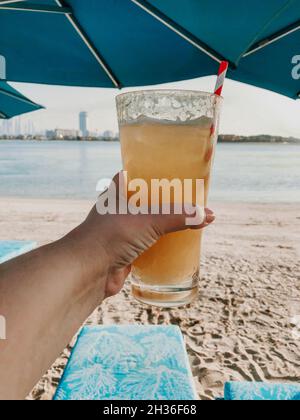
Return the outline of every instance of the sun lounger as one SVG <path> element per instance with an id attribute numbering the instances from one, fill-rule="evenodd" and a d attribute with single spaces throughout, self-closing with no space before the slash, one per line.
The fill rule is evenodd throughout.
<path id="1" fill-rule="evenodd" d="M 0 264 L 5 262 L 13 258 L 30 251 L 35 248 L 37 244 L 35 242 L 31 241 L 0 241 Z"/>
<path id="2" fill-rule="evenodd" d="M 85 327 L 80 334 L 55 396 L 54 400 L 196 400 L 196 395 L 191 372 L 181 332 L 177 326 L 96 326 L 94 327 Z"/>
<path id="3" fill-rule="evenodd" d="M 291 400 L 300 401 L 300 384 L 271 384 L 255 382 L 251 383 L 239 382 L 230 382 L 225 385 L 225 400 L 254 400 Z"/>

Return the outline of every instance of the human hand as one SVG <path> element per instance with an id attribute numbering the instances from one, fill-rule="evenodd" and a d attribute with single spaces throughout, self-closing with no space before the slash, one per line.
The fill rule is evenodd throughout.
<path id="1" fill-rule="evenodd" d="M 121 290 L 125 281 L 131 270 L 131 265 L 140 255 L 151 247 L 164 235 L 170 233 L 187 229 L 202 229 L 212 223 L 215 219 L 214 213 L 209 209 L 205 209 L 204 217 L 200 217 L 199 223 L 191 227 L 186 225 L 186 219 L 192 215 L 186 212 L 187 208 L 192 206 L 185 205 L 182 214 L 175 214 L 174 209 L 171 208 L 171 214 L 167 215 L 161 214 L 156 215 L 148 214 L 141 214 L 137 215 L 127 214 L 109 214 L 101 215 L 97 212 L 97 208 L 95 205 L 86 220 L 79 228 L 87 241 L 86 248 L 95 250 L 93 251 L 94 259 L 93 264 L 99 265 L 98 269 L 102 272 L 105 278 L 104 285 L 104 297 L 108 297 L 116 294 Z M 119 188 L 118 182 L 119 178 L 117 175 L 113 180 Z M 194 213 L 201 211 L 198 208 Z M 102 256 L 102 258 L 95 256 L 97 255 Z"/>

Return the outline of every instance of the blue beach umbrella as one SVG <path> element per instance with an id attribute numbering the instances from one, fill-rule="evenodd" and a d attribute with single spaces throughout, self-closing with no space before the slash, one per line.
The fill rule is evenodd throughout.
<path id="1" fill-rule="evenodd" d="M 230 63 L 229 78 L 265 88 L 296 98 L 300 90 L 300 0 L 179 0 L 26 0 L 20 1 L 0 0 L 0 54 L 6 63 L 7 79 L 13 81 L 79 86 L 110 87 L 141 86 L 188 79 L 215 74 L 219 62 L 225 59 Z"/>
<path id="2" fill-rule="evenodd" d="M 30 100 L 24 96 L 19 92 L 6 83 L 7 82 L 0 81 L 0 119 L 7 119 L 26 113 L 38 110 L 44 108 Z"/>

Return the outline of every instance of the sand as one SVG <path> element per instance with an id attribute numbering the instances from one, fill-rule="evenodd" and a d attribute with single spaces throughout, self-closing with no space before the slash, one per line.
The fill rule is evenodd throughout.
<path id="1" fill-rule="evenodd" d="M 300 314 L 300 218 L 299 205 L 228 203 L 210 203 L 218 218 L 215 225 L 208 228 L 205 235 L 200 298 L 190 307 L 170 310 L 151 308 L 131 300 L 128 284 L 121 294 L 104 302 L 88 320 L 88 324 L 172 324 L 179 325 L 184 335 L 199 399 L 211 399 L 221 396 L 224 382 L 228 380 L 287 382 L 300 382 L 300 325 L 295 326 L 295 317 Z M 41 245 L 62 236 L 81 221 L 92 205 L 87 201 L 25 200 L 0 198 L 0 239 L 36 240 Z M 62 373 L 70 351 L 70 345 L 32 392 L 30 399 L 51 399 Z"/>

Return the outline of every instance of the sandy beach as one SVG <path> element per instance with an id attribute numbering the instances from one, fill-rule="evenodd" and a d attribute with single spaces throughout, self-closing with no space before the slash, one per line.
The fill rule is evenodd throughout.
<path id="1" fill-rule="evenodd" d="M 292 319 L 300 313 L 300 221 L 299 204 L 289 204 L 210 203 L 218 218 L 215 225 L 207 229 L 205 236 L 200 293 L 197 301 L 189 307 L 171 310 L 151 308 L 131 300 L 128 283 L 121 294 L 104 302 L 88 320 L 88 324 L 178 324 L 184 335 L 199 399 L 211 399 L 222 396 L 223 383 L 228 380 L 291 382 L 300 381 L 300 334 Z M 15 240 L 36 240 L 39 245 L 58 239 L 83 220 L 92 204 L 87 201 L 76 201 L 0 198 L 0 239 Z M 72 342 L 33 391 L 29 398 L 46 400 L 52 398 L 69 355 Z"/>

